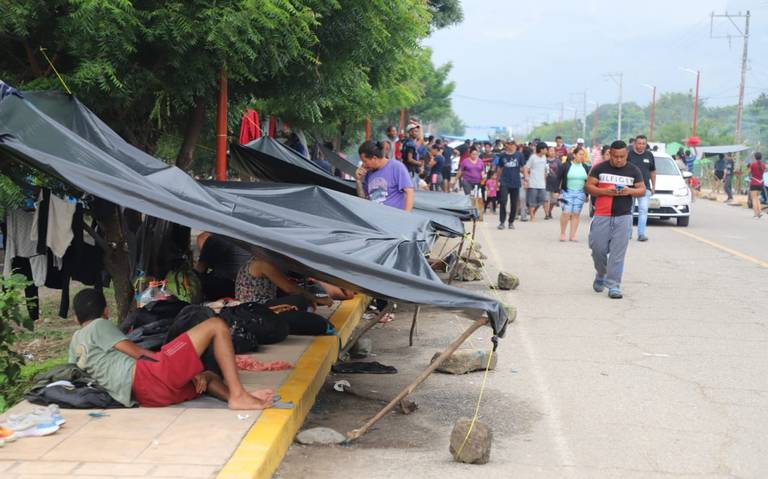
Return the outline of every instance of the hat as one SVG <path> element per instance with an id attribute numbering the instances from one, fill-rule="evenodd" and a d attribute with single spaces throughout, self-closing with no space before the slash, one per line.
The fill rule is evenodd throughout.
<path id="1" fill-rule="evenodd" d="M 576 142 L 578 144 L 584 144 L 585 142 L 586 141 L 582 138 L 578 138 Z"/>
<path id="2" fill-rule="evenodd" d="M 419 124 L 411 123 L 406 127 L 406 131 L 409 132 L 414 129 L 419 128 L 420 126 Z"/>

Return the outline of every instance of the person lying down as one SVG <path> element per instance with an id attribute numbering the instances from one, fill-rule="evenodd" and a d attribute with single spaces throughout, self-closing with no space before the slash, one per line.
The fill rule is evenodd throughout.
<path id="1" fill-rule="evenodd" d="M 85 371 L 117 401 L 128 408 L 138 404 L 147 407 L 163 407 L 191 400 L 205 393 L 227 402 L 229 408 L 236 410 L 252 410 L 272 407 L 273 389 L 246 391 L 239 379 L 229 327 L 221 318 L 213 317 L 197 325 L 162 347 L 161 351 L 156 353 L 139 347 L 128 339 L 109 319 L 109 312 L 103 292 L 88 288 L 79 292 L 73 300 L 76 317 L 80 327 L 73 335 L 69 349 L 69 361 Z M 212 344 L 216 361 L 221 370 L 223 378 L 212 372 L 204 370 L 200 355 Z"/>

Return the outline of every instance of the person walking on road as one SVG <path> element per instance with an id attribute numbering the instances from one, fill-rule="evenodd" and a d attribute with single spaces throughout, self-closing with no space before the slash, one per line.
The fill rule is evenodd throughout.
<path id="1" fill-rule="evenodd" d="M 561 190 L 559 182 L 559 170 L 561 169 L 562 163 L 555 155 L 555 148 L 550 146 L 547 150 L 546 188 L 547 194 L 547 201 L 545 204 L 545 219 L 553 219 L 552 212 L 558 204 L 559 196 Z"/>
<path id="2" fill-rule="evenodd" d="M 638 135 L 635 139 L 633 146 L 628 150 L 628 161 L 639 169 L 642 173 L 645 185 L 645 194 L 639 197 L 635 200 L 638 210 L 638 241 L 644 242 L 648 240 L 646 233 L 646 227 L 648 219 L 648 213 L 650 197 L 655 194 L 656 174 L 655 160 L 653 154 L 647 147 L 647 138 L 643 135 Z"/>
<path id="3" fill-rule="evenodd" d="M 562 208 L 560 219 L 560 242 L 566 241 L 566 229 L 570 223 L 569 241 L 575 242 L 581 212 L 586 199 L 585 186 L 589 173 L 589 168 L 586 162 L 586 151 L 582 148 L 577 146 L 573 154 L 559 170 L 558 181 L 561 192 Z"/>
<path id="4" fill-rule="evenodd" d="M 500 221 L 498 229 L 504 229 L 505 221 L 508 221 L 508 229 L 514 229 L 514 222 L 517 212 L 517 207 L 520 194 L 521 180 L 521 169 L 523 165 L 523 154 L 517 151 L 517 146 L 514 141 L 507 141 L 505 145 L 505 151 L 499 155 L 496 161 L 497 178 L 499 179 L 499 189 L 498 196 L 500 208 Z"/>
<path id="5" fill-rule="evenodd" d="M 611 144 L 610 160 L 602 163 L 591 170 L 586 183 L 586 193 L 596 198 L 594 216 L 590 226 L 589 239 L 596 274 L 592 288 L 597 292 L 602 292 L 607 286 L 609 298 L 618 299 L 623 297 L 620 287 L 624 266 L 624 259 L 628 246 L 632 225 L 632 209 L 633 197 L 643 197 L 646 191 L 644 178 L 640 170 L 627 161 L 627 144 L 618 139 Z"/>
<path id="6" fill-rule="evenodd" d="M 473 147 L 469 157 L 461 161 L 457 175 L 453 181 L 458 182 L 461 186 L 465 195 L 472 195 L 476 190 L 479 195 L 479 188 L 482 181 L 485 166 L 483 161 L 479 157 L 479 151 Z"/>
<path id="7" fill-rule="evenodd" d="M 714 172 L 715 182 L 713 190 L 713 194 L 718 194 L 722 186 L 725 175 L 726 162 L 724 154 L 719 154 L 718 158 L 714 164 Z"/>
<path id="8" fill-rule="evenodd" d="M 733 199 L 733 194 L 732 190 L 733 186 L 733 178 L 735 170 L 735 163 L 732 156 L 730 154 L 726 156 L 723 184 L 724 182 L 724 191 L 727 196 L 725 202 L 731 202 Z"/>
<path id="9" fill-rule="evenodd" d="M 763 176 L 767 167 L 762 160 L 762 154 L 759 152 L 755 152 L 753 156 L 753 162 L 749 165 L 750 179 L 750 194 L 754 213 L 754 217 L 759 219 L 762 215 L 762 211 L 760 199 L 760 194 L 765 187 Z"/>
<path id="10" fill-rule="evenodd" d="M 530 157 L 524 168 L 524 174 L 525 178 L 524 185 L 527 189 L 527 201 L 531 223 L 535 220 L 535 215 L 539 208 L 543 206 L 546 201 L 546 176 L 547 160 L 546 156 L 547 146 L 544 142 L 539 142 L 535 147 L 535 151 Z"/>

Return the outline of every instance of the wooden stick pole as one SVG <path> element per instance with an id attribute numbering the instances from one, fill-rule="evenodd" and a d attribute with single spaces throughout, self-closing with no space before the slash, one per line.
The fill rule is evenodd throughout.
<path id="1" fill-rule="evenodd" d="M 414 334 L 416 330 L 417 322 L 420 311 L 420 305 L 416 305 L 416 306 L 413 317 L 409 335 L 409 346 L 412 347 L 413 345 L 413 340 Z"/>
<path id="2" fill-rule="evenodd" d="M 470 245 L 467 256 L 469 258 L 471 258 L 472 252 L 474 248 L 475 241 L 476 235 L 476 231 L 477 221 L 473 219 L 473 223 L 472 232 Z"/>
<path id="3" fill-rule="evenodd" d="M 409 395 L 441 365 L 457 349 L 478 329 L 483 326 L 488 324 L 488 319 L 484 318 L 473 322 L 465 332 L 460 336 L 444 351 L 432 362 L 428 368 L 424 371 L 408 386 L 404 389 L 381 410 L 365 424 L 361 428 L 353 430 L 347 433 L 348 442 L 358 439 L 363 435 L 375 424 L 391 411 L 402 400 Z"/>

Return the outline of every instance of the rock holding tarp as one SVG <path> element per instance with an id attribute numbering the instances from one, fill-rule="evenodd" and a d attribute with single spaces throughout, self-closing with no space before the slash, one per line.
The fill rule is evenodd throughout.
<path id="1" fill-rule="evenodd" d="M 317 427 L 301 431 L 296 437 L 296 441 L 305 445 L 330 445 L 339 444 L 346 441 L 346 437 L 340 433 L 332 429 L 324 427 Z"/>
<path id="2" fill-rule="evenodd" d="M 482 279 L 482 274 L 481 269 L 473 264 L 461 261 L 457 266 L 457 273 L 456 277 L 462 281 L 476 281 Z"/>
<path id="3" fill-rule="evenodd" d="M 463 417 L 457 420 L 451 433 L 449 449 L 455 461 L 470 464 L 485 464 L 489 461 L 493 436 L 492 431 L 488 425 L 479 421 L 475 422 L 470 433 L 471 418 Z"/>
<path id="4" fill-rule="evenodd" d="M 503 290 L 512 290 L 518 287 L 520 282 L 518 277 L 510 273 L 503 272 L 499 272 L 497 280 L 497 285 L 498 289 Z"/>
<path id="5" fill-rule="evenodd" d="M 478 349 L 459 349 L 446 359 L 436 370 L 441 372 L 452 374 L 465 374 L 471 372 L 485 369 L 488 363 L 488 356 L 492 352 Z M 497 356 L 495 353 L 491 359 L 490 369 L 495 369 L 497 362 Z M 441 353 L 436 353 L 431 360 L 433 363 Z"/>

